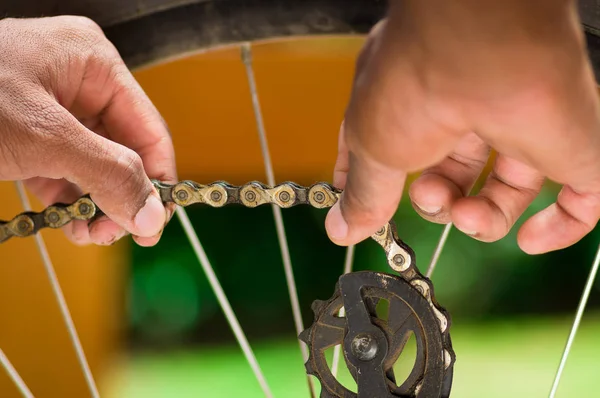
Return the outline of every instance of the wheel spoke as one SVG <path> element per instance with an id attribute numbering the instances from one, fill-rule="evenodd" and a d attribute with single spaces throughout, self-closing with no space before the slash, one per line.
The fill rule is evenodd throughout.
<path id="1" fill-rule="evenodd" d="M 427 270 L 426 277 L 430 279 L 432 275 L 438 262 L 444 247 L 447 241 L 450 232 L 452 228 L 452 223 L 450 223 L 445 226 L 441 236 L 436 247 L 433 255 Z"/>
<path id="2" fill-rule="evenodd" d="M 347 247 L 344 268 L 344 274 L 351 273 L 353 265 L 354 253 L 355 246 L 353 245 Z M 341 345 L 336 345 L 334 348 L 331 370 L 334 377 L 337 377 L 337 372 L 338 372 L 341 353 Z M 345 315 L 344 307 L 342 307 L 339 312 L 339 317 L 344 317 Z"/>
<path id="3" fill-rule="evenodd" d="M 266 397 L 271 398 L 272 394 L 256 358 L 244 333 L 218 280 L 211 264 L 190 221 L 185 209 L 180 207 L 175 211 L 198 259 L 216 296 L 230 326 L 250 365 Z"/>
<path id="4" fill-rule="evenodd" d="M 0 363 L 16 386 L 24 398 L 35 398 L 31 392 L 24 381 L 20 376 L 3 351 L 0 348 Z"/>
<path id="5" fill-rule="evenodd" d="M 242 60 L 245 66 L 258 133 L 267 181 L 268 185 L 275 186 L 275 178 L 269 149 L 258 95 L 252 61 L 252 49 L 250 43 L 244 43 L 241 47 Z M 273 204 L 272 208 L 275 221 L 277 234 L 281 252 L 285 275 L 289 293 L 297 337 L 304 329 L 298 297 L 284 225 L 280 207 Z M 316 397 L 315 387 L 311 378 L 307 374 L 307 380 L 311 397 Z M 304 362 L 308 360 L 308 348 L 298 340 Z"/>
<path id="6" fill-rule="evenodd" d="M 80 366 L 84 375 L 87 386 L 93 398 L 98 398 L 100 397 L 93 375 L 91 371 L 83 349 L 75 326 L 59 282 L 44 241 L 40 233 L 34 235 L 35 241 L 56 299 L 61 312 L 62 317 L 67 329 Z M 32 211 L 31 206 L 22 182 L 18 181 L 15 183 L 23 208 L 27 211 Z"/>
<path id="7" fill-rule="evenodd" d="M 581 297 L 568 339 L 562 354 L 561 360 L 555 376 L 551 391 L 549 397 L 554 398 L 558 389 L 559 384 L 569 354 L 571 349 L 588 301 L 590 293 L 594 283 L 600 262 L 600 247 L 599 247 L 594 260 L 583 292 Z"/>

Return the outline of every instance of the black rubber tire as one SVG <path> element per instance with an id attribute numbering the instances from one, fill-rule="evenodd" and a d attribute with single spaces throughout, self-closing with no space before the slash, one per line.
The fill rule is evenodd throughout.
<path id="1" fill-rule="evenodd" d="M 170 57 L 198 50 L 238 42 L 282 37 L 332 34 L 364 34 L 385 15 L 387 0 L 0 0 L 0 14 L 4 17 L 34 17 L 66 14 L 87 16 L 103 27 L 107 36 L 116 46 L 127 64 L 132 69 Z M 578 0 L 579 12 L 585 28 L 589 54 L 597 81 L 600 81 L 600 5 L 597 0 Z"/>
<path id="2" fill-rule="evenodd" d="M 106 35 L 115 45 L 130 68 L 134 68 L 192 51 L 239 42 L 282 37 L 315 35 L 366 34 L 374 24 L 384 16 L 387 4 L 385 0 L 153 0 L 2 0 L 0 4 L 0 15 L 11 17 L 32 17 L 69 14 L 86 16 L 97 22 L 104 30 Z"/>

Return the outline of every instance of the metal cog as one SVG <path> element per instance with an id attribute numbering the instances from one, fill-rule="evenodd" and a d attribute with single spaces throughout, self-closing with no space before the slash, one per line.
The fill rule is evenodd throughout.
<path id="1" fill-rule="evenodd" d="M 448 398 L 450 393 L 455 358 L 448 330 L 442 331 L 437 317 L 423 292 L 401 277 L 377 272 L 363 271 L 341 276 L 332 297 L 326 301 L 317 300 L 313 302 L 312 309 L 315 316 L 313 324 L 301 333 L 299 337 L 309 348 L 309 359 L 305 364 L 306 372 L 318 378 L 321 384 L 321 398 L 389 398 L 405 397 L 426 398 Z M 333 375 L 325 357 L 325 350 L 338 344 L 342 345 L 345 362 L 358 387 L 358 393 L 348 390 Z M 396 381 L 393 368 L 409 338 L 413 332 L 417 343 L 417 356 L 414 367 L 406 380 Z M 389 313 L 386 320 L 377 316 L 376 307 L 379 300 L 387 300 L 389 304 Z M 338 313 L 343 306 L 347 315 L 341 318 Z"/>

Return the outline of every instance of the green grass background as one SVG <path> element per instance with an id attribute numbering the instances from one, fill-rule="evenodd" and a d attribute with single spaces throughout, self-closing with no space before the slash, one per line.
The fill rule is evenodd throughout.
<path id="1" fill-rule="evenodd" d="M 547 397 L 570 326 L 571 318 L 539 318 L 454 326 L 452 332 L 457 359 L 452 397 L 463 398 Z M 238 346 L 219 346 L 172 351 L 165 353 L 147 353 L 123 360 L 111 380 L 106 397 L 151 398 L 177 397 L 182 398 L 211 397 L 216 398 L 228 398 L 236 396 L 262 397 L 261 391 Z M 570 356 L 557 397 L 599 397 L 598 383 L 600 348 L 600 314 L 589 314 L 585 318 Z M 272 340 L 254 345 L 255 352 L 275 396 L 290 398 L 303 398 L 308 397 L 298 345 L 292 338 L 281 340 Z"/>

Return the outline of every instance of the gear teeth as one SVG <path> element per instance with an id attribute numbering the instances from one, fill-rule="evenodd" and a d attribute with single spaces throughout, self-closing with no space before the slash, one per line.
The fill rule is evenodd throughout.
<path id="1" fill-rule="evenodd" d="M 316 371 L 314 367 L 313 362 L 311 357 L 309 357 L 309 358 L 305 364 L 305 367 L 307 374 L 314 375 L 316 375 Z"/>
<path id="2" fill-rule="evenodd" d="M 320 314 L 327 303 L 326 301 L 320 300 L 316 300 L 312 302 L 311 308 L 316 318 Z"/>
<path id="3" fill-rule="evenodd" d="M 312 330 L 312 326 L 304 330 L 299 334 L 298 338 L 303 342 L 308 345 L 310 345 L 311 335 Z"/>

